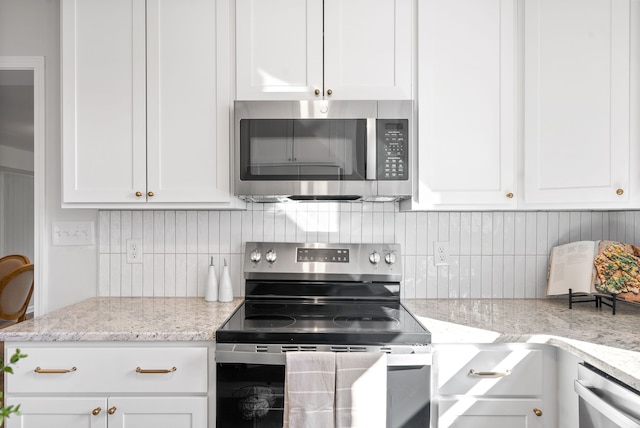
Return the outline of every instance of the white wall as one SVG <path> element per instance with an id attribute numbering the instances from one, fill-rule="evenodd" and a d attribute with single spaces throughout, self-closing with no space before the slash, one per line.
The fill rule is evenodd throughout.
<path id="1" fill-rule="evenodd" d="M 11 254 L 23 254 L 33 261 L 34 257 L 34 183 L 32 174 L 28 174 L 0 171 L 0 255 Z"/>
<path id="2" fill-rule="evenodd" d="M 52 221 L 97 220 L 96 210 L 61 210 L 61 150 L 60 137 L 61 133 L 60 100 L 60 37 L 59 0 L 0 0 L 0 56 L 44 56 L 46 73 L 45 82 L 45 98 L 46 102 L 45 115 L 45 205 L 46 225 L 44 245 L 44 260 L 34 260 L 44 271 L 45 284 L 35 284 L 46 289 L 41 307 L 35 307 L 36 314 L 41 314 L 95 295 L 97 287 L 97 248 L 80 246 L 60 247 L 51 246 L 51 225 Z"/>

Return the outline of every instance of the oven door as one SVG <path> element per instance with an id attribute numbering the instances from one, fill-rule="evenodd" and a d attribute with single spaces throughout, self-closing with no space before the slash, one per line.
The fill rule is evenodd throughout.
<path id="1" fill-rule="evenodd" d="M 218 344 L 216 352 L 216 420 L 218 428 L 228 427 L 279 428 L 283 426 L 285 363 L 285 354 L 219 350 L 226 345 Z M 389 354 L 387 374 L 387 428 L 424 428 L 429 426 L 430 406 L 431 353 L 419 354 Z"/>

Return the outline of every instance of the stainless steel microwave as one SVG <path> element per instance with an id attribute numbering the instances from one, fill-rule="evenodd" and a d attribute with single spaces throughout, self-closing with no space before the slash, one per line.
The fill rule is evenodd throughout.
<path id="1" fill-rule="evenodd" d="M 412 101 L 342 101 L 315 100 L 311 101 L 235 101 L 235 194 L 243 199 L 256 202 L 287 200 L 352 200 L 387 201 L 403 199 L 411 196 L 412 182 L 411 157 L 413 153 L 412 140 Z"/>

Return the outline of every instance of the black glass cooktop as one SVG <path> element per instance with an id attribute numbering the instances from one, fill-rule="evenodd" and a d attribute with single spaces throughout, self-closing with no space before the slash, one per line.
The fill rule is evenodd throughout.
<path id="1" fill-rule="evenodd" d="M 220 343 L 294 344 L 400 345 L 430 344 L 431 335 L 400 302 L 355 302 L 351 301 L 335 302 L 294 302 L 286 300 L 247 300 L 236 310 L 228 320 L 216 333 L 216 341 Z"/>

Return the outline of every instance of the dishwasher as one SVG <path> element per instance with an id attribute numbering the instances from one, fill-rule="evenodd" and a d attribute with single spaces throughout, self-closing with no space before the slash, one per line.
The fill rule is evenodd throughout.
<path id="1" fill-rule="evenodd" d="M 578 378 L 574 383 L 574 388 L 579 398 L 579 428 L 640 428 L 640 392 L 625 384 L 587 363 L 581 363 L 578 367 Z"/>

